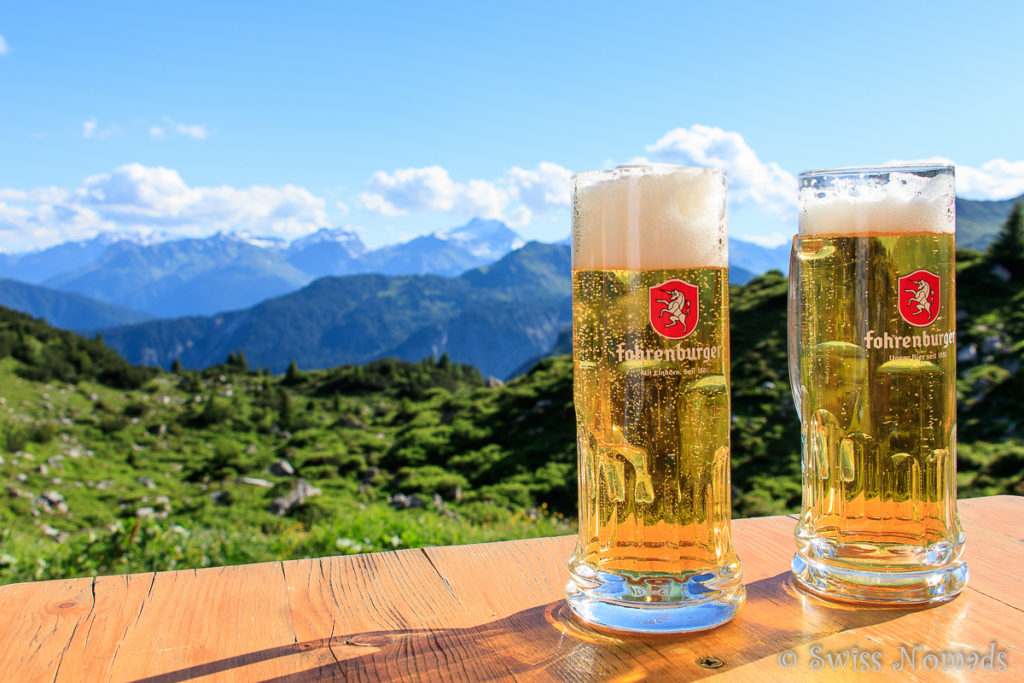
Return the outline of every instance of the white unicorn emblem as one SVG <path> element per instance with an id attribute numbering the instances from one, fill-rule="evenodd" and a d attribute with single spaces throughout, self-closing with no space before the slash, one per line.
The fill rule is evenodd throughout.
<path id="1" fill-rule="evenodd" d="M 685 319 L 690 310 L 690 305 L 684 296 L 683 293 L 677 290 L 669 291 L 670 299 L 655 299 L 656 302 L 665 304 L 666 307 L 658 315 L 659 319 L 667 313 L 669 314 L 669 322 L 665 324 L 665 328 L 671 327 L 677 324 L 682 324 L 684 333 L 686 330 L 686 324 Z"/>
<path id="2" fill-rule="evenodd" d="M 930 286 L 926 280 L 922 279 L 909 281 L 916 285 L 916 289 L 905 289 L 904 291 L 913 295 L 908 305 L 916 304 L 917 310 L 912 314 L 917 315 L 923 312 L 927 312 L 930 316 L 932 303 Z"/>

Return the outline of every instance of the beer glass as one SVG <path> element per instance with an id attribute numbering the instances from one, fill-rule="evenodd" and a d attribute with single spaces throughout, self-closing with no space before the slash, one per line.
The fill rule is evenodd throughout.
<path id="1" fill-rule="evenodd" d="M 612 629 L 639 632 L 676 632 L 706 629 L 732 619 L 745 600 L 739 563 L 733 549 L 730 530 L 730 423 L 728 283 L 725 173 L 717 169 L 644 164 L 575 175 L 572 250 L 574 399 L 577 421 L 579 476 L 579 537 L 566 590 L 569 607 L 583 620 Z"/>
<path id="2" fill-rule="evenodd" d="M 828 170 L 801 173 L 799 234 L 794 240 L 790 265 L 789 353 L 791 384 L 802 431 L 803 498 L 792 570 L 801 587 L 829 598 L 856 602 L 899 604 L 938 602 L 956 596 L 966 585 L 968 573 L 964 558 L 964 535 L 956 509 L 955 202 L 952 166 L 909 166 Z"/>

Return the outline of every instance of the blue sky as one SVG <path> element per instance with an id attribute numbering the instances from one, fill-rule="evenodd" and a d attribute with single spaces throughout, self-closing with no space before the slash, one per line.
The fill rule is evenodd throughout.
<path id="1" fill-rule="evenodd" d="M 768 243 L 781 242 L 795 227 L 793 182 L 799 170 L 941 157 L 956 162 L 959 194 L 978 199 L 1000 199 L 1024 193 L 1022 3 L 885 2 L 837 3 L 437 3 L 3 3 L 0 12 L 0 251 L 24 250 L 108 231 L 167 237 L 203 235 L 222 230 L 292 238 L 324 226 L 351 227 L 372 247 L 460 224 L 474 216 L 503 218 L 528 239 L 557 240 L 569 233 L 569 174 L 641 159 L 726 167 L 730 174 L 731 234 Z"/>

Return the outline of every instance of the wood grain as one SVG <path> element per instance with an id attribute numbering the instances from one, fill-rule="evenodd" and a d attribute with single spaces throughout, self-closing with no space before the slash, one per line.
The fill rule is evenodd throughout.
<path id="1" fill-rule="evenodd" d="M 796 591 L 787 569 L 794 549 L 792 516 L 737 520 L 733 524 L 736 549 L 743 564 L 749 602 L 732 623 L 703 634 L 669 637 L 627 637 L 593 630 L 570 617 L 561 598 L 574 537 L 564 537 L 196 570 L 0 586 L 0 679 L 22 681 L 363 680 L 548 680 L 569 681 L 665 679 L 690 680 L 717 674 L 736 681 L 898 678 L 902 680 L 970 679 L 1021 680 L 1024 675 L 1024 585 L 1018 568 L 1024 567 L 1024 498 L 1004 496 L 961 501 L 960 511 L 968 536 L 969 586 L 959 598 L 930 610 L 862 609 L 827 602 Z M 988 653 L 992 647 L 1005 654 L 1005 672 L 928 669 L 942 653 Z M 832 670 L 824 655 L 878 656 L 880 671 L 850 669 Z M 912 654 L 917 668 L 892 669 Z M 796 658 L 792 668 L 780 666 L 780 656 Z"/>

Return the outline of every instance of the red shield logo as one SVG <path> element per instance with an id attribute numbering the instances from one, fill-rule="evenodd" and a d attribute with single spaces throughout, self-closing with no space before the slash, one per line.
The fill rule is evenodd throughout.
<path id="1" fill-rule="evenodd" d="M 699 307 L 699 288 L 695 285 L 679 280 L 671 279 L 649 288 L 650 305 L 649 314 L 651 325 L 660 335 L 672 339 L 681 339 L 692 333 L 698 321 Z"/>
<path id="2" fill-rule="evenodd" d="M 934 322 L 939 313 L 941 300 L 941 278 L 926 270 L 917 270 L 910 274 L 899 278 L 898 283 L 899 291 L 898 306 L 901 317 L 912 325 L 920 327 L 926 326 Z"/>

